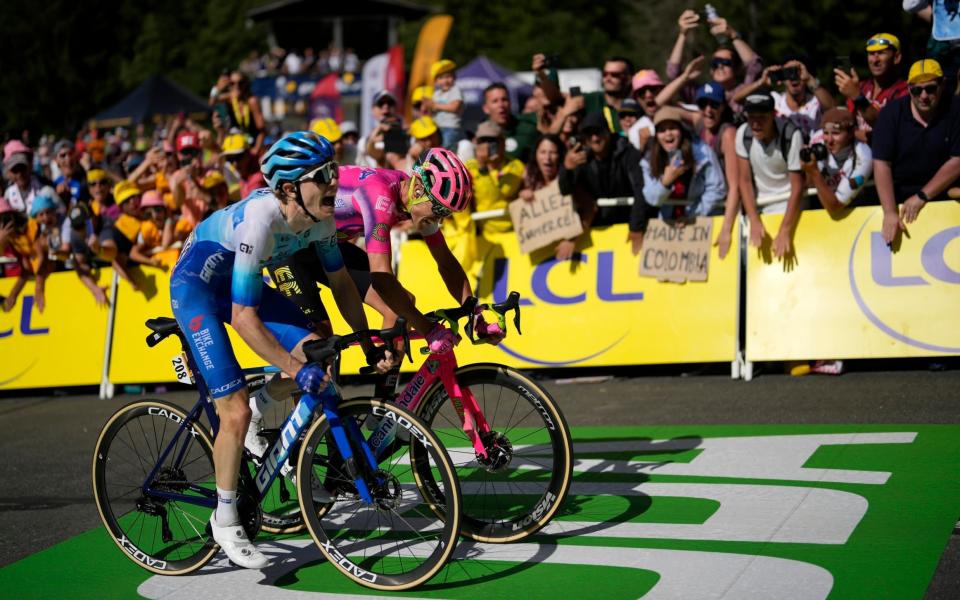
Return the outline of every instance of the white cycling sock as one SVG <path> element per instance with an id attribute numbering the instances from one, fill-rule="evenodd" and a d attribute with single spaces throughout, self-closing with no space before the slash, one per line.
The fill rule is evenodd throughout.
<path id="1" fill-rule="evenodd" d="M 263 411 L 267 404 L 274 401 L 267 391 L 267 385 L 265 384 L 250 396 L 250 405 L 252 416 L 252 421 L 258 423 L 262 421 L 263 415 Z"/>
<path id="2" fill-rule="evenodd" d="M 216 519 L 217 525 L 221 527 L 238 524 L 239 522 L 239 517 L 236 504 L 237 502 L 237 490 L 225 490 L 217 487 L 217 498 Z"/>

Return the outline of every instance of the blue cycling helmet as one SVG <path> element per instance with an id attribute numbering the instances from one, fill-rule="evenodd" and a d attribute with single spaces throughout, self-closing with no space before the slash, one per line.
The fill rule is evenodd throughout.
<path id="1" fill-rule="evenodd" d="M 269 148 L 261 160 L 261 172 L 271 189 L 278 190 L 281 184 L 288 181 L 293 182 L 297 180 L 312 169 L 334 159 L 334 149 L 328 140 L 310 131 L 297 131 L 282 137 Z"/>

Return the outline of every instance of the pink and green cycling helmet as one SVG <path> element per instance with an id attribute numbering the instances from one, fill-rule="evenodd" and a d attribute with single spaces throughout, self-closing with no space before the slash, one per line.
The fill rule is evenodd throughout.
<path id="1" fill-rule="evenodd" d="M 434 214 L 442 217 L 454 212 L 461 212 L 470 205 L 472 198 L 472 180 L 469 172 L 455 153 L 443 147 L 429 149 L 422 154 L 412 170 L 418 175 L 431 202 Z"/>

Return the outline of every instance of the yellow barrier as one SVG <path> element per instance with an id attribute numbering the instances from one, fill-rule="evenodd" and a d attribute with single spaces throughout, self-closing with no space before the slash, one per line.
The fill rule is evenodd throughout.
<path id="1" fill-rule="evenodd" d="M 518 367 L 604 366 L 665 363 L 733 361 L 736 353 L 736 321 L 738 297 L 738 263 L 736 247 L 721 261 L 714 247 L 711 252 L 708 282 L 677 284 L 639 277 L 639 258 L 630 254 L 625 224 L 591 230 L 588 243 L 578 246 L 584 262 L 556 262 L 551 252 L 539 251 L 529 256 L 520 253 L 514 232 L 478 240 L 477 256 L 483 261 L 470 270 L 481 278 L 478 293 L 482 301 L 502 301 L 510 290 L 519 291 L 523 300 L 521 327 L 524 335 L 518 335 L 509 321 L 511 333 L 501 346 L 460 344 L 457 355 L 461 362 L 495 361 Z M 418 309 L 426 311 L 454 305 L 423 241 L 410 241 L 402 247 L 399 277 L 404 286 L 416 295 Z M 719 234 L 721 219 L 716 217 L 713 226 L 714 238 Z"/>
<path id="2" fill-rule="evenodd" d="M 167 382 L 176 380 L 171 361 L 180 351 L 179 340 L 173 336 L 152 349 L 147 346 L 145 340 L 149 331 L 143 324 L 147 319 L 162 316 L 173 317 L 169 293 L 169 272 L 157 268 L 143 267 L 138 276 L 141 291 L 136 291 L 125 281 L 120 282 L 109 376 L 111 382 L 117 384 L 149 382 Z M 232 328 L 227 327 L 234 351 L 242 367 L 247 368 L 265 365 L 264 361 L 254 353 Z M 323 288 L 320 294 L 331 315 L 334 331 L 338 333 L 346 333 L 350 331 L 338 313 L 329 290 Z M 344 352 L 343 374 L 355 374 L 364 363 L 361 351 L 354 349 Z M 380 327 L 380 317 L 371 308 L 367 312 L 371 327 Z"/>
<path id="3" fill-rule="evenodd" d="M 892 253 L 881 238 L 882 214 L 880 207 L 856 208 L 835 221 L 823 210 L 803 212 L 795 233 L 796 264 L 786 269 L 778 260 L 764 260 L 763 252 L 747 248 L 747 313 L 746 354 L 748 361 L 903 357 L 960 354 L 960 319 L 956 318 L 960 297 L 960 205 L 953 201 L 929 203 Z M 763 218 L 766 230 L 774 236 L 781 220 L 778 215 Z"/>
<path id="4" fill-rule="evenodd" d="M 92 295 L 73 272 L 53 273 L 46 281 L 46 305 L 42 314 L 35 304 L 34 283 L 29 281 L 10 312 L 0 312 L 0 389 L 15 389 L 97 385 L 101 380 L 108 310 L 97 306 Z M 98 284 L 107 288 L 112 280 L 112 269 L 104 269 L 99 272 Z M 1 278 L 0 293 L 6 297 L 15 282 L 16 278 Z"/>

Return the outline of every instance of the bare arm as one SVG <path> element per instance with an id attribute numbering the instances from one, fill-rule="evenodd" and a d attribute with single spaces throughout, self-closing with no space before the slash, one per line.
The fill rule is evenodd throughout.
<path id="1" fill-rule="evenodd" d="M 461 304 L 469 297 L 473 295 L 472 289 L 464 269 L 454 256 L 445 243 L 437 243 L 428 246 L 431 253 L 438 266 L 440 274 L 449 292 L 455 301 Z"/>
<path id="2" fill-rule="evenodd" d="M 388 306 L 397 314 L 405 318 L 412 327 L 425 336 L 431 330 L 433 326 L 416 307 L 406 291 L 399 282 L 392 270 L 389 254 L 369 254 L 372 286 Z"/>
<path id="3" fill-rule="evenodd" d="M 834 190 L 830 188 L 820 171 L 816 166 L 816 162 L 811 160 L 813 167 L 807 167 L 808 163 L 804 163 L 804 168 L 816 190 L 821 203 L 828 212 L 834 216 L 846 208 L 838 199 Z"/>

